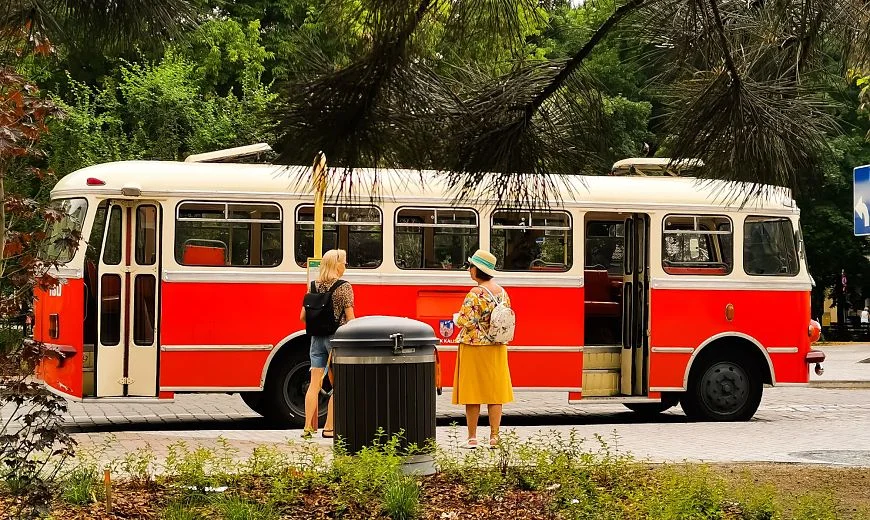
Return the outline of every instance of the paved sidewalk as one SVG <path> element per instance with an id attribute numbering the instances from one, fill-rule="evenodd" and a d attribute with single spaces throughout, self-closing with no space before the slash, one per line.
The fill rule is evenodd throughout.
<path id="1" fill-rule="evenodd" d="M 504 426 L 524 440 L 538 435 L 579 435 L 592 450 L 597 447 L 596 435 L 602 437 L 619 450 L 650 461 L 703 461 L 720 462 L 743 461 L 816 462 L 870 467 L 870 363 L 860 362 L 870 357 L 870 344 L 820 345 L 827 355 L 824 376 L 811 375 L 812 384 L 822 388 L 779 387 L 765 389 L 763 402 L 753 421 L 742 423 L 688 423 L 679 406 L 652 420 L 643 419 L 620 405 L 569 405 L 563 392 L 516 392 L 515 402 L 505 406 Z M 250 456 L 256 446 L 269 445 L 284 451 L 301 450 L 300 430 L 276 430 L 244 404 L 236 394 L 177 395 L 174 402 L 146 405 L 106 401 L 69 404 L 68 427 L 84 451 L 99 451 L 100 461 L 118 460 L 140 447 L 150 446 L 159 460 L 164 460 L 171 444 L 183 441 L 191 447 L 220 447 L 219 439 L 226 439 L 240 461 Z M 464 424 L 463 408 L 451 405 L 449 391 L 437 399 L 437 441 L 447 446 L 457 437 L 464 438 L 464 427 L 452 428 L 451 423 Z M 331 442 L 318 437 L 310 443 L 326 450 Z M 480 437 L 485 439 L 487 428 L 483 426 Z"/>
<path id="2" fill-rule="evenodd" d="M 567 404 L 564 394 L 542 392 L 517 393 L 518 401 L 505 406 L 504 427 L 522 439 L 543 435 L 578 435 L 591 450 L 598 447 L 596 437 L 600 436 L 616 449 L 650 461 L 697 461 L 720 462 L 747 461 L 812 462 L 864 466 L 870 467 L 870 390 L 826 389 L 785 387 L 766 389 L 761 407 L 753 420 L 745 423 L 689 423 L 678 407 L 650 420 L 644 419 L 618 405 L 579 406 Z M 300 430 L 277 430 L 245 408 L 238 395 L 186 395 L 167 406 L 172 412 L 169 416 L 154 412 L 140 416 L 136 410 L 117 410 L 118 416 L 99 416 L 99 409 L 93 405 L 77 405 L 76 414 L 69 424 L 83 449 L 102 449 L 101 460 L 121 459 L 124 454 L 148 444 L 161 461 L 171 444 L 183 441 L 193 448 L 200 446 L 217 448 L 222 437 L 238 452 L 236 458 L 246 459 L 257 445 L 268 445 L 287 451 L 300 450 Z M 451 423 L 464 424 L 461 408 L 451 405 L 449 393 L 438 398 L 438 416 L 437 441 L 443 446 L 449 446 L 458 438 L 464 438 L 464 427 L 453 427 Z M 318 437 L 310 442 L 326 450 L 332 444 L 329 440 Z M 480 429 L 480 437 L 485 440 L 488 427 Z"/>
<path id="3" fill-rule="evenodd" d="M 811 386 L 825 388 L 870 388 L 870 344 L 831 344 L 816 347 L 826 353 L 826 360 L 823 364 L 824 373 L 821 377 L 811 371 Z"/>

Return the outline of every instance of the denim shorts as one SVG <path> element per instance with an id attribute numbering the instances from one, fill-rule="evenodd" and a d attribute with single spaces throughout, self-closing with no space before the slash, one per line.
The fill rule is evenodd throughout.
<path id="1" fill-rule="evenodd" d="M 310 358 L 311 368 L 325 369 L 327 364 L 328 357 L 331 350 L 331 340 L 333 336 L 311 336 L 310 351 L 309 350 Z"/>

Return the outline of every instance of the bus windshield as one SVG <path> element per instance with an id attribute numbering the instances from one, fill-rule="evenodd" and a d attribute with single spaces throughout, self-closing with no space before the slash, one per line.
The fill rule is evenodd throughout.
<path id="1" fill-rule="evenodd" d="M 54 200 L 51 204 L 51 209 L 58 212 L 61 216 L 56 220 L 47 223 L 47 238 L 40 255 L 43 261 L 63 263 L 69 262 L 75 254 L 77 249 L 81 232 L 87 212 L 88 204 L 86 199 L 80 198 Z"/>

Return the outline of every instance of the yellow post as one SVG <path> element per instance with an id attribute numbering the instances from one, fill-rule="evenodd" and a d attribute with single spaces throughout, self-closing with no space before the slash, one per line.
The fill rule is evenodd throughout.
<path id="1" fill-rule="evenodd" d="M 312 169 L 312 180 L 315 192 L 314 236 L 314 245 L 313 258 L 318 259 L 322 258 L 323 250 L 323 210 L 326 187 L 326 160 L 324 152 L 320 151 L 315 157 Z"/>

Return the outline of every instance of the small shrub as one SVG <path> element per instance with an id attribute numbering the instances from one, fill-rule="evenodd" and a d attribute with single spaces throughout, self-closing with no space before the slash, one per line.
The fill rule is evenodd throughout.
<path id="1" fill-rule="evenodd" d="M 221 498 L 218 502 L 218 509 L 221 515 L 224 520 L 268 520 L 277 519 L 278 515 L 270 505 L 266 504 L 257 504 L 246 500 L 237 496 L 228 496 Z"/>
<path id="2" fill-rule="evenodd" d="M 647 505 L 647 518 L 669 520 L 674 518 L 703 520 L 723 517 L 722 507 L 725 494 L 722 479 L 716 476 L 705 466 L 688 466 L 668 467 L 661 470 L 657 482 L 658 490 L 657 494 L 645 493 L 643 497 Z"/>
<path id="3" fill-rule="evenodd" d="M 242 466 L 242 471 L 253 476 L 277 476 L 282 475 L 288 472 L 291 465 L 286 455 L 273 446 L 259 446 L 254 448 L 251 456 Z"/>
<path id="4" fill-rule="evenodd" d="M 64 479 L 62 495 L 64 500 L 68 503 L 75 505 L 86 505 L 98 500 L 102 490 L 98 472 L 96 467 L 88 466 L 78 466 L 68 473 Z"/>
<path id="5" fill-rule="evenodd" d="M 779 517 L 778 509 L 776 500 L 777 492 L 776 488 L 771 485 L 759 485 L 751 480 L 749 475 L 745 475 L 743 483 L 735 489 L 733 493 L 735 500 L 724 509 L 730 510 L 742 520 L 773 520 Z"/>
<path id="6" fill-rule="evenodd" d="M 346 497 L 364 503 L 380 494 L 386 484 L 401 474 L 401 466 L 404 460 L 404 454 L 400 453 L 401 438 L 396 435 L 384 444 L 382 435 L 376 438 L 372 446 L 365 447 L 353 456 L 347 454 L 340 448 L 335 451 L 332 466 L 332 472 L 340 487 L 340 493 Z"/>
<path id="7" fill-rule="evenodd" d="M 213 450 L 203 447 L 198 447 L 191 451 L 185 442 L 179 442 L 168 446 L 168 451 L 164 465 L 167 476 L 174 479 L 177 483 L 183 487 L 202 492 L 209 486 L 216 486 L 219 480 L 219 472 L 215 470 L 219 465 L 217 456 Z"/>
<path id="8" fill-rule="evenodd" d="M 490 468 L 484 468 L 470 471 L 466 473 L 463 479 L 471 496 L 477 499 L 491 499 L 502 495 L 507 486 L 507 482 L 504 476 L 499 472 Z"/>
<path id="9" fill-rule="evenodd" d="M 156 461 L 156 457 L 149 444 L 148 446 L 139 448 L 134 452 L 127 453 L 121 461 L 120 466 L 121 470 L 130 478 L 131 483 L 138 486 L 147 487 L 153 482 L 153 468 Z"/>
<path id="10" fill-rule="evenodd" d="M 792 515 L 794 520 L 836 520 L 840 518 L 837 511 L 837 504 L 832 493 L 826 494 L 820 493 L 813 493 L 802 496 L 798 499 Z"/>
<path id="11" fill-rule="evenodd" d="M 420 488 L 414 479 L 406 477 L 394 479 L 388 482 L 384 488 L 383 493 L 383 507 L 386 514 L 393 520 L 410 520 L 418 517 L 419 511 Z"/>

